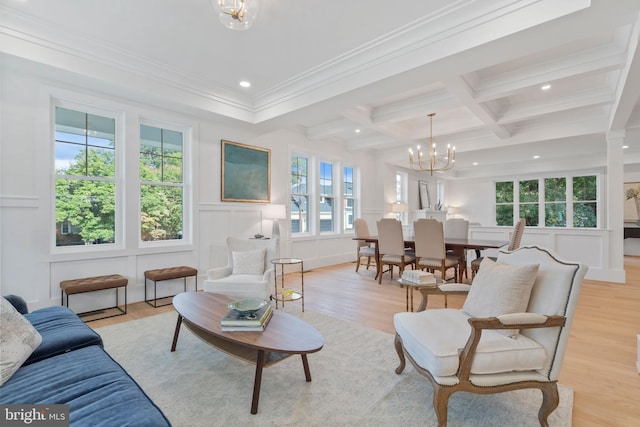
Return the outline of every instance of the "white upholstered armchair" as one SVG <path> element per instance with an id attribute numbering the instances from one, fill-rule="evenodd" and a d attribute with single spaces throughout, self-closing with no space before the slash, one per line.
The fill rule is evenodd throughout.
<path id="1" fill-rule="evenodd" d="M 405 356 L 421 375 L 430 380 L 434 390 L 433 404 L 440 426 L 446 426 L 449 396 L 460 391 L 482 394 L 496 393 L 526 388 L 536 388 L 542 391 L 543 398 L 538 417 L 541 426 L 548 426 L 547 418 L 559 405 L 557 383 L 582 282 L 588 267 L 579 263 L 563 261 L 547 250 L 532 245 L 509 252 L 499 252 L 497 260 L 485 259 L 475 279 L 462 309 L 433 309 L 415 313 L 398 313 L 393 317 L 396 332 L 395 345 L 400 361 L 395 373 L 400 374 L 405 368 Z"/>
<path id="2" fill-rule="evenodd" d="M 207 278 L 204 282 L 203 287 L 204 291 L 226 295 L 234 299 L 257 298 L 268 300 L 274 285 L 274 268 L 271 260 L 279 257 L 279 238 L 265 239 L 243 239 L 228 237 L 227 242 L 228 264 L 223 267 L 208 269 Z"/>

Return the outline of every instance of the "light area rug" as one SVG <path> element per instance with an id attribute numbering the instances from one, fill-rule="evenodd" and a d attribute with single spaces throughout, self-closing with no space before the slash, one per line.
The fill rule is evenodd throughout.
<path id="1" fill-rule="evenodd" d="M 437 426 L 437 421 L 432 405 L 432 388 L 429 382 L 418 374 L 409 363 L 402 374 L 396 375 L 394 371 L 398 364 L 393 335 L 309 311 L 302 313 L 289 311 L 317 328 L 323 335 L 325 342 L 323 349 L 308 356 L 312 380 L 306 383 L 300 356 L 295 355 L 264 370 L 258 412 L 254 416 L 250 412 L 255 366 L 222 353 L 197 338 L 183 326 L 176 351 L 170 353 L 177 313 L 166 313 L 97 329 L 104 341 L 107 352 L 127 370 L 176 427 L 209 426 Z M 454 394 L 449 401 L 448 426 L 538 426 L 537 414 L 542 398 L 538 390 L 525 390 L 492 395 L 475 395 L 463 392 Z M 560 406 L 550 416 L 550 426 L 571 426 L 573 393 L 570 388 L 560 386 Z"/>

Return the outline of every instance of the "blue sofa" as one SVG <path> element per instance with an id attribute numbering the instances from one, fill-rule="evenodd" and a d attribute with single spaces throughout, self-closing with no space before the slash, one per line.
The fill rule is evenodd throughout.
<path id="1" fill-rule="evenodd" d="M 29 320 L 42 337 L 42 342 L 26 361 L 0 389 L 0 404 L 68 404 L 70 426 L 136 426 L 143 427 L 170 426 L 168 419 L 139 386 L 116 361 L 111 358 L 103 348 L 101 337 L 68 308 L 59 306 L 47 308 L 28 313 L 26 303 L 18 296 L 6 296 L 8 301 Z"/>

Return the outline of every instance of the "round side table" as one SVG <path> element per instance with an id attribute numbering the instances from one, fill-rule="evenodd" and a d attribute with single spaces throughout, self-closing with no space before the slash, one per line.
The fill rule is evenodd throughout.
<path id="1" fill-rule="evenodd" d="M 274 288 L 275 294 L 271 297 L 275 300 L 276 310 L 278 307 L 278 302 L 281 301 L 284 308 L 285 301 L 292 301 L 301 300 L 302 311 L 304 312 L 304 275 L 303 260 L 298 258 L 278 258 L 270 260 L 273 265 L 274 263 Z M 284 283 L 285 265 L 289 266 L 298 264 L 300 265 L 301 284 L 300 289 L 284 289 Z M 278 287 L 278 265 L 280 265 L 280 290 Z"/>

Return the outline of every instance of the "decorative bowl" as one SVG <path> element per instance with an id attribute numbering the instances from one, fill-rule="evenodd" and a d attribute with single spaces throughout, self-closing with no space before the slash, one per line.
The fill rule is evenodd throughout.
<path id="1" fill-rule="evenodd" d="M 228 304 L 228 308 L 237 311 L 240 315 L 245 316 L 251 315 L 267 304 L 267 301 L 257 298 L 252 298 L 248 299 L 244 299 L 232 302 Z"/>

